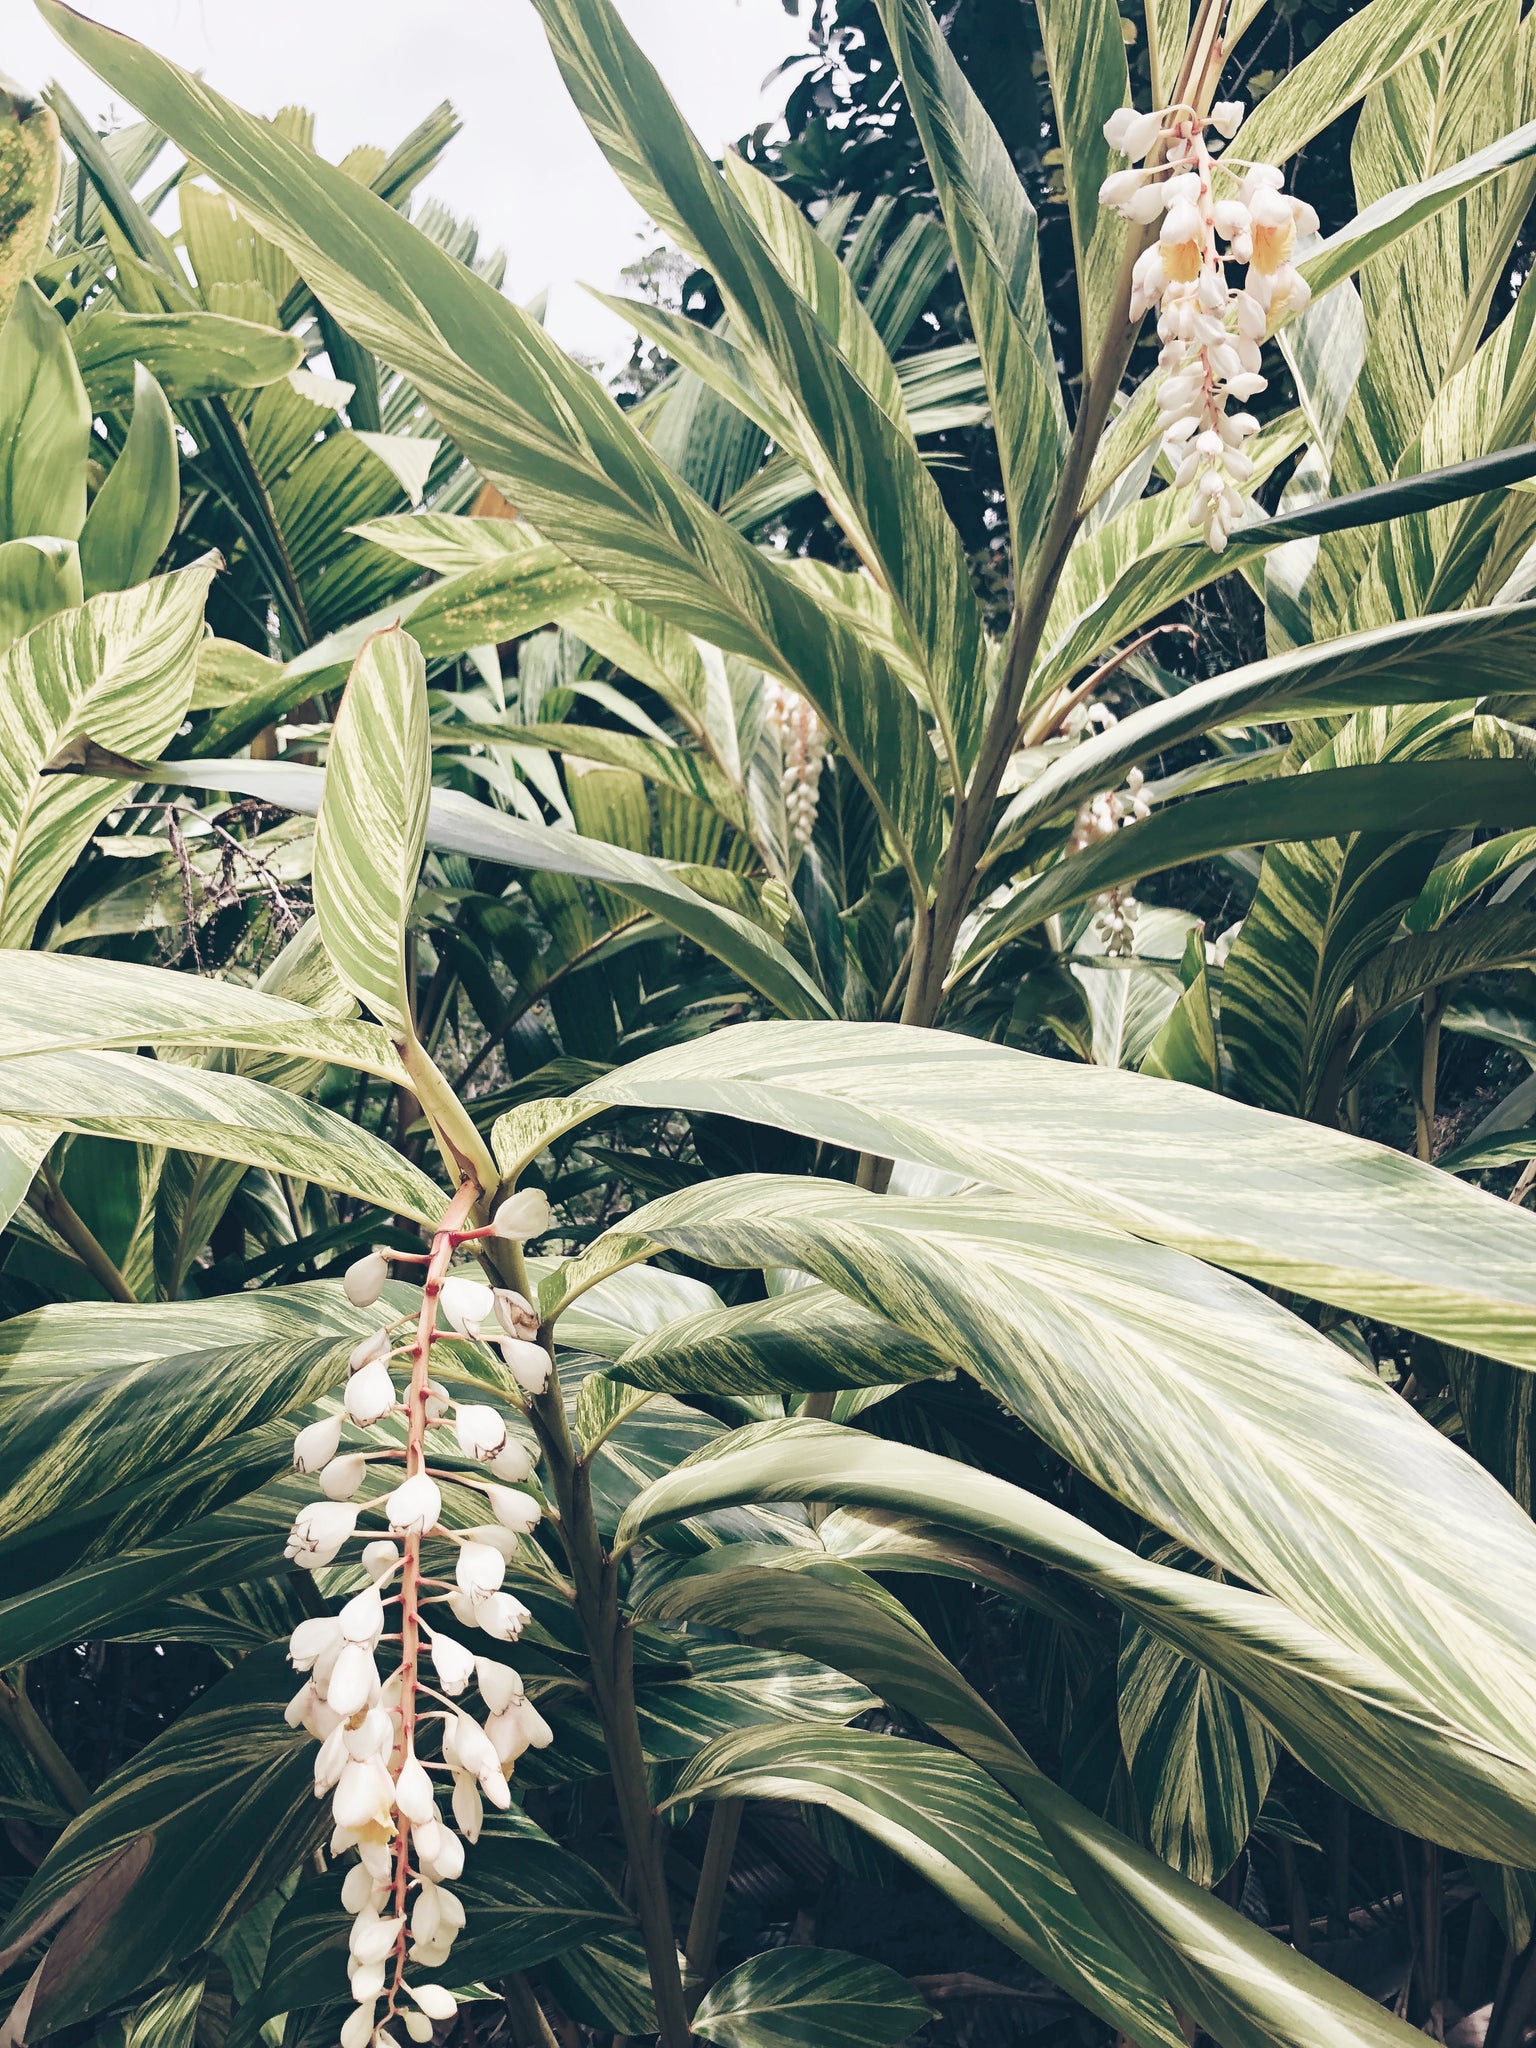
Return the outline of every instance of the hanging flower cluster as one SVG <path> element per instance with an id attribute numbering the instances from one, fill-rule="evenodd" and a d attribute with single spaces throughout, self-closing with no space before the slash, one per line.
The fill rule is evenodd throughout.
<path id="1" fill-rule="evenodd" d="M 792 840 L 803 848 L 812 841 L 819 802 L 819 783 L 826 752 L 825 735 L 818 714 L 806 699 L 769 677 L 766 686 L 767 720 L 779 743 L 782 762 L 781 787 Z"/>
<path id="2" fill-rule="evenodd" d="M 1317 231 L 1318 217 L 1310 205 L 1284 194 L 1282 172 L 1273 165 L 1220 158 L 1222 171 L 1242 174 L 1236 197 L 1215 197 L 1216 161 L 1205 138 L 1208 125 L 1230 142 L 1244 118 L 1241 102 L 1222 102 L 1205 118 L 1182 105 L 1144 114 L 1122 107 L 1105 123 L 1105 138 L 1137 167 L 1110 174 L 1100 189 L 1100 201 L 1143 227 L 1161 220 L 1158 240 L 1143 252 L 1134 266 L 1130 312 L 1133 321 L 1156 307 L 1164 378 L 1158 393 L 1166 453 L 1175 466 L 1175 484 L 1196 486 L 1188 520 L 1218 553 L 1247 508 L 1240 488 L 1254 473 L 1245 445 L 1259 429 L 1252 414 L 1227 412 L 1229 399 L 1246 400 L 1266 388 L 1260 345 L 1282 315 L 1304 311 L 1311 291 L 1292 262 L 1297 237 Z M 1227 279 L 1229 262 L 1248 266 L 1240 289 Z M 1161 143 L 1161 160 L 1149 166 L 1142 161 Z"/>
<path id="3" fill-rule="evenodd" d="M 1096 796 L 1079 807 L 1068 843 L 1069 853 L 1078 853 L 1112 836 L 1124 823 L 1148 818 L 1152 807 L 1144 792 L 1144 774 L 1134 766 L 1128 773 L 1124 789 Z M 1133 954 L 1135 929 L 1141 907 L 1132 893 L 1117 887 L 1096 896 L 1094 925 L 1104 939 L 1107 954 L 1125 958 Z"/>
<path id="4" fill-rule="evenodd" d="M 479 1338 L 486 1327 L 523 1390 L 542 1392 L 551 1371 L 533 1307 L 518 1293 L 448 1273 L 456 1247 L 487 1235 L 520 1241 L 549 1228 L 549 1204 L 537 1190 L 513 1195 L 484 1231 L 463 1229 L 475 1190 L 460 1190 L 424 1256 L 372 1251 L 346 1271 L 344 1289 L 356 1307 L 378 1302 L 392 1259 L 426 1264 L 417 1322 L 385 1325 L 354 1347 L 341 1415 L 309 1424 L 294 1439 L 293 1466 L 316 1477 L 323 1498 L 299 1511 L 285 1553 L 296 1565 L 319 1572 L 356 1539 L 368 1583 L 334 1614 L 307 1619 L 292 1633 L 288 1655 L 304 1681 L 286 1716 L 320 1742 L 314 1773 L 316 1797 L 331 1799 L 333 1858 L 357 1851 L 340 1890 L 351 1923 L 348 1966 L 354 2009 L 339 2032 L 341 2048 L 401 2048 L 393 2023 L 418 2044 L 457 2009 L 449 1989 L 406 1973 L 441 1969 L 466 1918 L 452 1887 L 482 1826 L 484 1804 L 510 1806 L 509 1776 L 519 1754 L 548 1745 L 553 1735 L 512 1667 L 477 1653 L 427 1618 L 426 1608 L 445 1608 L 462 1627 L 503 1643 L 515 1641 L 530 1616 L 502 1584 L 509 1560 L 540 1519 L 540 1503 L 520 1488 L 534 1462 L 490 1405 L 457 1402 L 429 1375 L 439 1313 L 456 1332 Z M 483 1490 L 493 1520 L 460 1532 L 441 1526 L 441 1479 Z M 366 1430 L 393 1415 L 405 1423 L 404 1450 L 346 1450 L 341 1442 L 346 1421 Z M 484 1479 L 436 1470 L 427 1462 L 432 1432 L 485 1471 Z M 422 1543 L 428 1537 L 457 1549 L 452 1582 L 422 1576 Z M 398 1484 L 381 1501 L 358 1503 L 370 1462 L 401 1465 Z M 487 1714 L 483 1723 L 460 1703 L 473 1685 Z M 396 1363 L 410 1375 L 402 1398 L 393 1377 Z M 380 1518 L 378 1531 L 358 1526 L 366 1515 Z M 393 1654 L 393 1670 L 381 1672 L 380 1653 Z M 426 1738 L 435 1723 L 437 1756 Z M 436 1683 L 422 1674 L 424 1653 Z"/>

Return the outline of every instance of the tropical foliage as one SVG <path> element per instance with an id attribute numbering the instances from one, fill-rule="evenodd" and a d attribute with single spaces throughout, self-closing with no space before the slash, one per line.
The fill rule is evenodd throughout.
<path id="1" fill-rule="evenodd" d="M 1135 63 L 1109 0 L 1036 0 L 1046 134 L 1071 258 L 1072 347 L 1026 181 L 925 0 L 877 0 L 931 182 L 932 210 L 846 191 L 810 214 L 760 168 L 701 150 L 610 0 L 534 0 L 569 91 L 612 166 L 708 290 L 628 304 L 648 370 L 622 405 L 506 297 L 472 230 L 416 195 L 454 120 L 328 164 L 299 110 L 261 121 L 130 39 L 39 0 L 54 29 L 142 119 L 103 137 L 59 94 L 1 104 L 0 401 L 0 1178 L 7 1221 L 0 1348 L 0 1787 L 6 2040 L 106 2046 L 701 2039 L 736 2048 L 985 2039 L 985 1997 L 1063 2039 L 1324 2048 L 1435 2036 L 1513 2048 L 1536 2021 L 1536 1538 L 1530 1519 L 1536 1271 L 1532 876 L 1536 876 L 1536 343 L 1517 249 L 1536 190 L 1536 38 L 1514 1 L 1370 0 L 1238 118 L 1230 96 L 1263 4 L 1147 0 Z M 1279 199 L 1280 166 L 1351 121 L 1349 211 Z M 979 549 L 945 498 L 955 434 L 988 441 L 996 544 Z M 1222 671 L 1175 639 L 1218 591 L 1263 647 Z"/>

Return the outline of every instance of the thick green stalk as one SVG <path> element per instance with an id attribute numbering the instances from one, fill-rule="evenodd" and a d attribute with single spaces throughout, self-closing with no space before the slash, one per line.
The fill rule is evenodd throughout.
<path id="1" fill-rule="evenodd" d="M 685 1946 L 691 1979 L 689 2002 L 694 2009 L 712 1981 L 721 1916 L 742 1817 L 743 1802 L 737 1799 L 720 1799 L 714 1806 Z"/>
<path id="2" fill-rule="evenodd" d="M 90 1803 L 90 1792 L 84 1781 L 64 1753 L 26 1693 L 20 1671 L 10 1683 L 0 1677 L 0 1720 L 32 1755 L 69 1812 L 78 1814 Z"/>
<path id="3" fill-rule="evenodd" d="M 66 1243 L 110 1298 L 121 1303 L 134 1304 L 137 1298 L 116 1265 L 68 1200 L 51 1165 L 44 1161 L 39 1178 L 41 1190 L 32 1197 L 42 1216 Z"/>
<path id="4" fill-rule="evenodd" d="M 561 2048 L 558 2040 L 547 2020 L 526 1976 L 521 1973 L 512 1973 L 503 1982 L 503 1995 L 515 2048 Z"/>

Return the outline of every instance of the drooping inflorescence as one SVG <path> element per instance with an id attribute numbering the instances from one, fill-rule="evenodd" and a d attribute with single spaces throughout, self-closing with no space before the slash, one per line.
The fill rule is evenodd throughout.
<path id="1" fill-rule="evenodd" d="M 1244 118 L 1240 102 L 1222 102 L 1206 118 L 1184 104 L 1145 114 L 1122 107 L 1104 125 L 1107 139 L 1134 167 L 1110 174 L 1100 189 L 1100 202 L 1145 227 L 1161 220 L 1158 240 L 1142 252 L 1134 265 L 1129 313 L 1133 321 L 1156 308 L 1164 377 L 1158 392 L 1165 451 L 1175 467 L 1176 486 L 1196 486 L 1188 520 L 1218 553 L 1248 508 L 1240 489 L 1254 473 L 1245 445 L 1259 429 L 1252 414 L 1227 412 L 1229 399 L 1246 400 L 1266 388 L 1260 345 L 1282 316 L 1304 311 L 1311 291 L 1292 261 L 1297 237 L 1317 231 L 1318 219 L 1311 206 L 1283 193 L 1284 175 L 1274 165 L 1214 156 L 1207 142 L 1208 126 L 1230 142 Z M 1228 263 L 1247 265 L 1241 288 L 1229 284 Z M 1217 176 L 1223 180 L 1225 196 L 1216 197 Z"/>
<path id="2" fill-rule="evenodd" d="M 1069 853 L 1081 852 L 1113 835 L 1123 824 L 1142 821 L 1150 815 L 1151 804 L 1144 792 L 1144 777 L 1140 768 L 1132 767 L 1123 790 L 1098 795 L 1079 807 L 1068 844 Z M 1095 926 L 1104 940 L 1107 953 L 1124 958 L 1134 953 L 1134 928 L 1139 919 L 1140 905 L 1129 891 L 1117 886 L 1095 898 Z"/>
<path id="3" fill-rule="evenodd" d="M 293 1466 L 316 1477 L 323 1498 L 300 1510 L 286 1549 L 291 1562 L 315 1572 L 335 1563 L 354 1540 L 367 1581 L 335 1614 L 306 1619 L 292 1634 L 288 1654 L 305 1681 L 287 1709 L 288 1722 L 316 1738 L 315 1796 L 331 1798 L 333 1858 L 357 1851 L 339 1894 L 351 1921 L 348 1967 L 354 2009 L 340 2030 L 341 2048 L 400 2048 L 393 2021 L 416 2043 L 457 2010 L 453 1992 L 414 1973 L 441 1970 L 466 1917 L 453 1886 L 481 1829 L 485 1802 L 505 1810 L 516 1757 L 553 1739 L 514 1668 L 472 1650 L 428 1618 L 426 1608 L 445 1608 L 462 1627 L 500 1642 L 515 1642 L 530 1614 L 502 1583 L 518 1542 L 539 1524 L 541 1505 L 521 1488 L 535 1461 L 489 1404 L 455 1402 L 430 1374 L 439 1313 L 456 1334 L 480 1338 L 487 1327 L 520 1388 L 541 1393 L 551 1373 L 535 1310 L 520 1294 L 448 1272 L 456 1247 L 486 1234 L 520 1241 L 549 1227 L 549 1203 L 537 1190 L 510 1196 L 485 1232 L 463 1228 L 475 1189 L 461 1189 L 431 1240 L 418 1318 L 385 1324 L 353 1348 L 342 1414 L 309 1424 L 295 1436 Z M 493 1519 L 462 1531 L 443 1527 L 441 1482 L 479 1488 Z M 354 1306 L 378 1302 L 394 1253 L 374 1251 L 349 1267 L 343 1285 Z M 404 1448 L 345 1450 L 346 1423 L 368 1430 L 392 1415 L 405 1423 Z M 457 1550 L 453 1582 L 423 1578 L 421 1545 L 428 1538 Z M 398 1465 L 400 1482 L 382 1499 L 358 1503 L 370 1463 Z M 428 1463 L 433 1432 L 484 1472 L 444 1471 Z M 487 1714 L 482 1722 L 461 1703 L 473 1686 Z M 403 1399 L 395 1386 L 397 1365 L 410 1373 Z"/>

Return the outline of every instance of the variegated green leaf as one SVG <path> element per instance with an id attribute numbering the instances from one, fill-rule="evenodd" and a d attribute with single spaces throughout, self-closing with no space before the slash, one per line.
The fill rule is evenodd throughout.
<path id="1" fill-rule="evenodd" d="M 529 516 L 537 530 L 619 596 L 783 678 L 815 704 L 919 877 L 930 874 L 942 840 L 938 766 L 919 710 L 877 649 L 717 516 L 665 466 L 594 378 L 564 355 L 534 321 L 346 175 L 141 46 L 47 0 L 46 16 L 65 42 L 184 146 L 238 203 L 243 215 L 287 253 L 347 330 L 409 378 L 470 461 Z"/>
<path id="2" fill-rule="evenodd" d="M 726 2048 L 886 2048 L 905 2039 L 929 2017 L 929 2009 L 893 1969 L 833 1950 L 796 1946 L 765 1951 L 725 1974 L 707 1993 L 692 2021 L 695 2033 Z"/>
<path id="3" fill-rule="evenodd" d="M 53 110 L 22 94 L 6 90 L 0 104 L 0 185 L 7 193 L 4 241 L 0 241 L 0 320 L 23 281 L 28 280 L 47 248 L 60 185 L 59 122 Z"/>
<path id="4" fill-rule="evenodd" d="M 972 1762 L 941 1751 L 858 1730 L 767 1729 L 723 1737 L 702 1751 L 682 1773 L 678 1797 L 793 1799 L 828 1807 L 903 1858 L 987 1930 L 1096 2014 L 1145 2043 L 1175 2048 L 1179 2034 L 1172 2014 L 1087 1914 L 1021 1809 Z"/>
<path id="5" fill-rule="evenodd" d="M 776 1023 L 744 1024 L 635 1063 L 585 1086 L 575 1100 L 711 1111 L 767 1122 L 861 1152 L 907 1159 L 989 1182 L 1066 1213 L 1100 1218 L 1273 1285 L 1535 1367 L 1531 1312 L 1536 1305 L 1536 1219 L 1377 1145 L 1140 1076 L 1081 1067 L 939 1033 L 879 1025 Z"/>
<path id="6" fill-rule="evenodd" d="M 325 946 L 344 984 L 400 1044 L 415 1036 L 405 966 L 405 931 L 425 845 L 431 777 L 431 753 L 424 667 L 420 650 L 408 635 L 398 629 L 373 634 L 357 656 L 333 729 L 316 825 L 313 876 L 316 912 Z"/>
<path id="7" fill-rule="evenodd" d="M 1075 250 L 1082 353 L 1085 364 L 1095 360 L 1105 334 L 1113 288 L 1128 229 L 1119 215 L 1099 204 L 1098 191 L 1105 177 L 1123 161 L 1112 153 L 1102 128 L 1111 113 L 1131 99 L 1126 54 L 1119 13 L 1112 0 L 1041 0 L 1038 12 L 1062 153 L 1065 188 Z"/>
<path id="8" fill-rule="evenodd" d="M 272 385 L 292 372 L 304 359 L 299 337 L 247 320 L 204 311 L 140 313 L 103 309 L 71 323 L 69 333 L 92 405 L 98 409 L 118 409 L 133 394 L 136 364 L 141 364 L 153 375 L 171 401 L 185 402 Z"/>
<path id="9" fill-rule="evenodd" d="M 923 1518 L 930 1550 L 940 1548 L 946 1531 L 1013 1549 L 1105 1596 L 1176 1656 L 1197 1663 L 1247 1701 L 1313 1771 L 1352 1799 L 1411 1828 L 1463 1830 L 1466 1845 L 1500 1841 L 1503 1859 L 1524 1863 L 1535 1828 L 1528 1778 L 1457 1716 L 1444 1715 L 1380 1661 L 1305 1621 L 1279 1601 L 1142 1558 L 1035 1495 L 968 1467 L 962 1484 L 951 1461 L 831 1425 L 795 1419 L 754 1426 L 714 1440 L 683 1467 L 660 1477 L 630 1505 L 615 1534 L 619 1548 L 666 1519 L 718 1512 L 742 1500 L 822 1500 Z M 1018 1791 L 1009 1756 L 950 1699 L 943 1723 L 953 1738 Z M 900 1553 L 877 1540 L 837 1550 L 872 1570 L 904 1569 Z M 797 1551 L 776 1569 L 815 1571 Z M 732 1570 L 729 1547 L 700 1570 Z M 674 1596 L 662 1586 L 653 1597 L 663 1605 Z M 924 1715 L 941 1711 L 930 1696 Z M 689 1580 L 676 1598 L 690 1601 Z"/>
<path id="10" fill-rule="evenodd" d="M 828 999 L 767 931 L 729 907 L 713 903 L 675 877 L 668 865 L 624 847 L 523 821 L 453 790 L 432 791 L 426 817 L 426 844 L 441 850 L 464 853 L 472 858 L 599 881 L 629 897 L 729 965 L 787 1015 L 828 1015 Z M 167 764 L 166 776 L 186 786 L 248 792 L 295 811 L 315 812 L 321 801 L 322 771 L 301 764 L 242 760 Z"/>
<path id="11" fill-rule="evenodd" d="M 1026 561 L 1049 512 L 1068 430 L 1045 313 L 1034 210 L 1002 141 L 952 54 L 925 0 L 882 0 L 881 19 L 892 46 L 942 207 L 978 342 L 997 442 L 1015 561 Z"/>
<path id="12" fill-rule="evenodd" d="M 660 79 L 607 0 L 535 0 L 572 99 L 614 169 L 652 219 L 710 269 L 732 318 L 732 341 L 773 408 L 792 423 L 791 445 L 810 472 L 854 549 L 891 594 L 903 616 L 924 669 L 925 691 L 953 759 L 965 768 L 975 756 L 984 683 L 980 615 L 958 535 L 905 424 L 886 408 L 901 403 L 895 373 L 833 254 L 795 217 L 745 169 L 721 176 L 683 122 Z M 819 269 L 827 271 L 830 285 L 810 303 Z"/>
<path id="13" fill-rule="evenodd" d="M 686 1397 L 691 1392 L 732 1395 L 882 1385 L 934 1377 L 947 1371 L 946 1361 L 924 1343 L 880 1317 L 868 1314 L 831 1288 L 805 1287 L 782 1295 L 671 1322 L 619 1355 L 613 1375 L 639 1387 Z"/>
<path id="14" fill-rule="evenodd" d="M 205 595 L 217 564 L 209 559 L 124 592 L 107 593 L 49 619 L 0 656 L 0 700 L 7 706 L 7 741 L 0 753 L 0 944 L 25 947 L 48 899 L 99 821 L 121 796 L 120 783 L 98 777 L 44 776 L 43 769 L 72 743 L 86 739 L 135 759 L 155 756 L 177 732 L 190 702 Z"/>
<path id="15" fill-rule="evenodd" d="M 295 1002 L 233 982 L 79 954 L 10 950 L 0 951 L 0 1060 L 81 1048 L 157 1046 L 226 1047 L 250 1052 L 286 1054 L 302 1062 L 333 1062 L 398 1082 L 404 1074 L 385 1034 L 371 1025 L 331 1020 Z"/>
<path id="16" fill-rule="evenodd" d="M 0 1062 L 0 1118 L 23 1128 L 69 1130 L 170 1147 L 266 1167 L 353 1194 L 381 1208 L 436 1223 L 446 1197 L 426 1175 L 365 1130 L 334 1113 L 284 1091 L 243 1077 L 110 1052 L 73 1052 Z"/>
<path id="17" fill-rule="evenodd" d="M 40 2018 L 51 2030 L 105 2010 L 218 1936 L 244 1906 L 270 1889 L 325 1832 L 325 1816 L 312 1797 L 311 1743 L 285 1726 L 281 1713 L 292 1679 L 276 1646 L 247 1657 L 168 1729 L 107 1780 L 33 1875 L 6 1926 L 21 1925 L 146 1831 L 154 1837 L 147 1869 L 58 1987 Z"/>
<path id="18" fill-rule="evenodd" d="M 1120 1737 L 1149 1846 L 1196 1883 L 1210 1888 L 1226 1874 L 1243 1850 L 1277 1760 L 1274 1741 L 1262 1720 L 1243 1700 L 1191 1658 L 1178 1654 L 1167 1642 L 1128 1622 L 1123 1632 L 1118 1674 Z M 1215 1577 L 1214 1567 L 1177 1545 L 1158 1545 L 1149 1552 L 1155 1563 Z"/>

